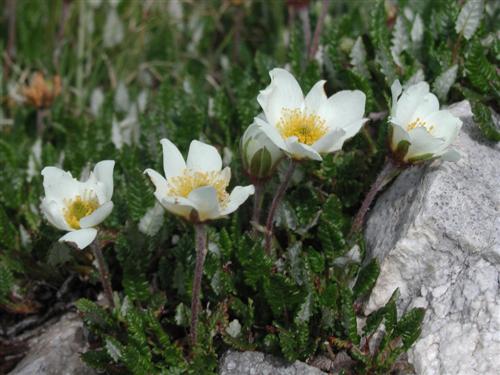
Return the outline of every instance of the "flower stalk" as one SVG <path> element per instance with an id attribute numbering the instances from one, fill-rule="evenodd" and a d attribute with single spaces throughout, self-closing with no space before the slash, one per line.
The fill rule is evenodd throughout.
<path id="1" fill-rule="evenodd" d="M 98 269 L 100 276 L 101 282 L 103 286 L 104 293 L 106 297 L 109 307 L 113 308 L 115 307 L 114 302 L 113 296 L 113 292 L 111 284 L 109 272 L 104 258 L 100 244 L 98 239 L 95 239 L 90 246 L 93 252 L 98 264 Z"/>
<path id="2" fill-rule="evenodd" d="M 297 161 L 293 159 L 290 159 L 288 167 L 283 180 L 273 199 L 268 215 L 266 223 L 265 244 L 265 250 L 268 256 L 271 252 L 272 234 L 274 217 L 277 209 L 281 202 L 287 189 L 296 167 Z"/>
<path id="3" fill-rule="evenodd" d="M 252 220 L 251 220 L 257 227 L 260 223 L 261 209 L 264 189 L 264 182 L 260 180 L 252 181 L 255 188 L 255 191 L 253 199 L 253 205 Z"/>
<path id="4" fill-rule="evenodd" d="M 361 231 L 363 226 L 365 217 L 369 209 L 380 190 L 396 177 L 400 173 L 404 170 L 404 166 L 395 162 L 391 158 L 387 158 L 384 166 L 365 197 L 360 208 L 357 213 L 354 219 L 350 232 L 351 237 Z"/>
<path id="5" fill-rule="evenodd" d="M 196 258 L 196 262 L 195 269 L 192 292 L 191 313 L 191 324 L 190 335 L 192 347 L 196 346 L 198 337 L 197 332 L 198 320 L 200 305 L 200 299 L 201 285 L 203 273 L 203 268 L 207 252 L 207 245 L 206 247 L 207 237 L 206 226 L 202 223 L 197 223 L 195 226 Z"/>

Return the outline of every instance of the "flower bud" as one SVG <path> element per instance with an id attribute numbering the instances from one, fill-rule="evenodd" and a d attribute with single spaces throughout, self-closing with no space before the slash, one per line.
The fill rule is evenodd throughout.
<path id="1" fill-rule="evenodd" d="M 270 177 L 278 163 L 285 154 L 275 145 L 261 129 L 257 124 L 254 123 L 249 126 L 243 135 L 240 144 L 240 149 L 244 168 L 251 178 L 260 179 L 265 179 Z"/>

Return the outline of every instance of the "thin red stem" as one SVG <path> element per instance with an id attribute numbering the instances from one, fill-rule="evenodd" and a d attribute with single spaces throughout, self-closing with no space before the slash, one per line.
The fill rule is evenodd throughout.
<path id="1" fill-rule="evenodd" d="M 108 270 L 98 239 L 97 239 L 90 245 L 98 264 L 98 269 L 100 276 L 101 281 L 103 288 L 108 304 L 111 308 L 115 307 L 114 303 L 113 294 L 110 277 Z"/>

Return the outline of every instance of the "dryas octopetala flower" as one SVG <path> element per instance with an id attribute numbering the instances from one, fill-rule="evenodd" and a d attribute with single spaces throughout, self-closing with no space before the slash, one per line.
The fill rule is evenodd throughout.
<path id="1" fill-rule="evenodd" d="M 329 98 L 325 95 L 324 86 L 326 81 L 322 80 L 316 83 L 305 97 L 297 81 L 290 73 L 283 69 L 272 69 L 270 73 L 271 81 L 270 85 L 259 93 L 257 99 L 265 114 L 265 119 L 255 118 L 256 122 L 273 142 L 293 159 L 305 159 L 322 160 L 321 154 L 325 154 L 340 150 L 346 140 L 354 136 L 367 120 L 363 116 L 365 108 L 365 94 L 358 90 L 350 91 L 346 90 L 338 92 Z"/>
<path id="2" fill-rule="evenodd" d="M 392 106 L 390 120 L 391 125 L 390 146 L 395 158 L 400 162 L 409 163 L 416 163 L 439 157 L 448 161 L 456 161 L 461 157 L 455 149 L 449 149 L 450 144 L 454 141 L 458 134 L 462 124 L 461 120 L 453 115 L 447 110 L 439 110 L 439 102 L 436 96 L 429 91 L 429 86 L 425 81 L 410 86 L 403 91 L 400 83 L 397 79 L 391 87 L 392 97 Z"/>
<path id="3" fill-rule="evenodd" d="M 115 162 L 111 160 L 105 160 L 96 164 L 93 171 L 85 182 L 79 181 L 72 177 L 71 173 L 62 170 L 56 167 L 45 167 L 42 172 L 45 195 L 41 204 L 42 211 L 49 222 L 57 228 L 69 232 L 58 240 L 72 242 L 82 249 L 91 244 L 97 234 L 95 227 L 103 221 L 111 212 L 113 208 L 112 196 L 113 192 L 113 170 Z"/>
<path id="4" fill-rule="evenodd" d="M 56 97 L 60 95 L 61 91 L 61 80 L 58 75 L 54 76 L 52 80 L 46 80 L 41 72 L 35 72 L 32 76 L 28 85 L 22 88 L 21 92 L 27 103 L 38 109 L 46 108 L 50 107 Z"/>
<path id="5" fill-rule="evenodd" d="M 188 220 L 199 223 L 219 218 L 234 212 L 254 191 L 253 185 L 235 187 L 229 195 L 226 190 L 230 180 L 231 172 L 229 166 L 222 170 L 222 159 L 215 147 L 206 144 L 195 140 L 191 142 L 186 162 L 176 146 L 167 139 L 162 139 L 164 172 L 166 177 L 151 169 L 146 169 L 145 173 L 150 177 L 156 189 L 155 196 L 165 209 Z"/>
<path id="6" fill-rule="evenodd" d="M 240 150 L 244 169 L 252 179 L 265 179 L 271 176 L 275 168 L 284 155 L 281 149 L 276 146 L 256 123 L 254 122 L 247 128 L 242 137 L 240 143 Z"/>

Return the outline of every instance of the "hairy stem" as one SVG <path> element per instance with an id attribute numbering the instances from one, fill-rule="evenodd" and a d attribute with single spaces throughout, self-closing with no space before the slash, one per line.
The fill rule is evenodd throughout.
<path id="1" fill-rule="evenodd" d="M 365 217 L 370 207 L 378 193 L 382 188 L 394 178 L 402 171 L 402 167 L 394 163 L 391 159 L 387 159 L 386 163 L 374 182 L 371 187 L 364 199 L 361 206 L 356 215 L 351 228 L 350 235 L 351 236 L 361 231 L 363 226 Z"/>
<path id="2" fill-rule="evenodd" d="M 200 304 L 200 295 L 203 272 L 203 267 L 207 252 L 207 248 L 206 243 L 207 239 L 206 226 L 203 224 L 195 224 L 196 255 L 196 262 L 195 269 L 192 292 L 191 311 L 191 327 L 190 332 L 192 348 L 197 344 L 197 331 L 198 319 Z"/>
<path id="3" fill-rule="evenodd" d="M 103 256 L 101 247 L 97 238 L 91 245 L 90 245 L 98 264 L 98 269 L 100 276 L 101 281 L 106 298 L 110 307 L 115 308 L 113 296 L 113 292 L 111 284 L 109 272 L 104 258 Z"/>
<path id="4" fill-rule="evenodd" d="M 259 225 L 260 223 L 260 216 L 262 203 L 262 199 L 264 188 L 264 183 L 261 181 L 254 181 L 253 186 L 254 184 L 255 190 L 253 200 L 253 206 L 252 221 L 255 225 Z"/>
<path id="5" fill-rule="evenodd" d="M 296 167 L 296 161 L 290 159 L 288 168 L 285 175 L 284 179 L 277 191 L 273 199 L 268 215 L 266 223 L 265 244 L 265 251 L 269 256 L 271 252 L 271 248 L 273 224 L 274 218 L 276 211 L 280 204 L 283 198 L 285 192 L 288 186 L 294 171 Z"/>
<path id="6" fill-rule="evenodd" d="M 327 14 L 328 10 L 329 0 L 323 0 L 322 5 L 321 12 L 318 18 L 309 53 L 309 60 L 314 59 L 319 46 L 320 39 L 324 24 L 325 18 Z"/>

